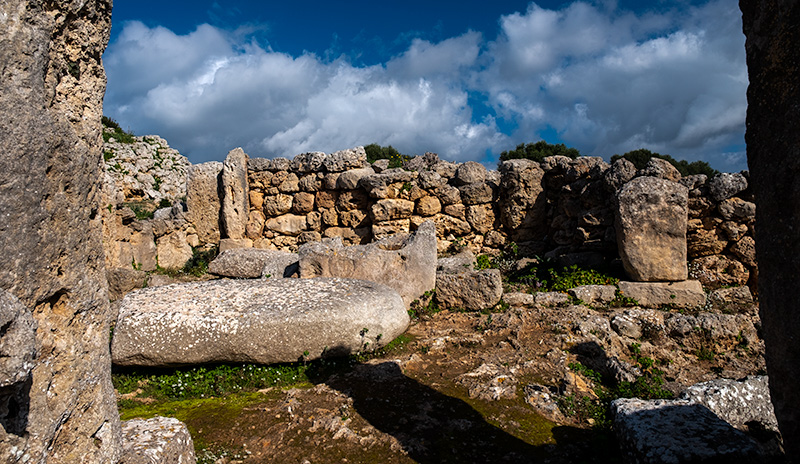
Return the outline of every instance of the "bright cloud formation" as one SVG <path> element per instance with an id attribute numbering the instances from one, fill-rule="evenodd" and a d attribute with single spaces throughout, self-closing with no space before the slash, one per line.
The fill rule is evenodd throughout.
<path id="1" fill-rule="evenodd" d="M 109 81 L 105 113 L 140 132 L 157 132 L 196 162 L 222 158 L 230 149 L 240 145 L 252 156 L 291 156 L 311 149 L 328 152 L 370 143 L 391 144 L 406 154 L 433 151 L 450 160 L 488 160 L 518 143 L 537 141 L 545 132 L 589 155 L 607 156 L 643 147 L 691 160 L 704 159 L 720 170 L 744 169 L 743 142 L 747 81 L 740 13 L 734 0 L 718 0 L 678 13 L 636 15 L 577 2 L 558 10 L 546 10 L 532 3 L 525 12 L 498 17 L 499 32 L 492 41 L 473 30 L 435 43 L 415 38 L 405 52 L 373 67 L 354 66 L 344 57 L 330 61 L 310 53 L 292 56 L 263 48 L 241 35 L 204 25 L 184 36 L 161 27 L 152 28 L 130 21 L 104 56 Z"/>

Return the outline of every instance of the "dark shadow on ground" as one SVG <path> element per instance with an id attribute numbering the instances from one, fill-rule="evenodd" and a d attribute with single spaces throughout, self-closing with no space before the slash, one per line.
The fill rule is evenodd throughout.
<path id="1" fill-rule="evenodd" d="M 603 463 L 620 461 L 616 445 L 610 435 L 571 427 L 560 426 L 548 431 L 550 427 L 531 411 L 514 418 L 521 436 L 536 439 L 552 434 L 557 443 L 534 446 L 492 424 L 465 401 L 442 393 L 403 374 L 397 364 L 390 362 L 377 364 L 360 364 L 349 373 L 311 378 L 316 383 L 323 383 L 353 398 L 355 411 L 376 428 L 396 438 L 411 459 L 423 464 L 454 463 L 462 464 L 495 462 L 508 463 L 558 462 L 590 462 Z M 530 424 L 523 421 L 527 417 L 531 419 Z"/>

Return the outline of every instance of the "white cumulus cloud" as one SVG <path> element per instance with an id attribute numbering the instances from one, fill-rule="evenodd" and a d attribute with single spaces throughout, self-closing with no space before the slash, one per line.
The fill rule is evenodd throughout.
<path id="1" fill-rule="evenodd" d="M 355 66 L 344 56 L 333 60 L 310 53 L 294 56 L 259 46 L 240 30 L 225 31 L 206 24 L 185 35 L 135 22 L 127 22 L 104 56 L 109 79 L 105 113 L 139 133 L 158 133 L 196 162 L 221 158 L 231 149 L 240 145 L 253 156 L 292 156 L 307 150 L 333 151 L 367 143 L 391 144 L 406 154 L 433 151 L 450 160 L 486 160 L 519 143 L 537 141 L 542 134 L 557 133 L 561 141 L 591 155 L 607 156 L 643 147 L 691 160 L 704 159 L 720 169 L 744 169 L 743 142 L 747 79 L 740 14 L 735 0 L 712 0 L 700 6 L 637 14 L 619 9 L 616 2 L 574 2 L 554 11 L 531 3 L 525 11 L 498 17 L 496 37 L 487 37 L 487 32 L 470 31 L 436 42 L 414 38 L 405 51 L 375 66 Z"/>

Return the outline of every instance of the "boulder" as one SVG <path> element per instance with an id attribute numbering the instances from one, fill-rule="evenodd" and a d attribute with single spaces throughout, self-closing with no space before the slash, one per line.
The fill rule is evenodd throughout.
<path id="1" fill-rule="evenodd" d="M 297 254 L 279 251 L 253 248 L 238 248 L 227 250 L 219 254 L 209 265 L 208 272 L 217 275 L 234 278 L 259 278 L 266 274 L 276 277 L 283 277 L 287 267 L 299 260 Z"/>
<path id="2" fill-rule="evenodd" d="M 329 154 L 325 157 L 322 163 L 323 167 L 329 172 L 339 172 L 364 167 L 367 163 L 367 156 L 363 146 L 359 146 L 353 148 L 339 151 Z"/>
<path id="3" fill-rule="evenodd" d="M 689 266 L 691 270 L 691 277 L 700 281 L 703 286 L 713 289 L 719 288 L 725 286 L 739 286 L 747 284 L 750 276 L 749 270 L 739 261 L 723 255 L 712 255 L 705 256 L 692 260 Z"/>
<path id="4" fill-rule="evenodd" d="M 482 164 L 472 161 L 468 161 L 459 165 L 456 170 L 454 180 L 457 186 L 475 183 L 481 183 L 485 182 L 487 170 Z"/>
<path id="5" fill-rule="evenodd" d="M 641 171 L 637 173 L 638 175 L 655 177 L 676 182 L 680 182 L 681 178 L 680 172 L 670 163 L 666 160 L 654 157 L 650 159 L 645 167 Z"/>
<path id="6" fill-rule="evenodd" d="M 106 78 L 101 61 L 111 29 L 111 1 L 101 0 L 59 0 L 50 2 L 7 0 L 0 2 L 0 62 L 3 68 L 0 83 L 0 205 L 2 220 L 0 239 L 0 288 L 17 298 L 25 309 L 4 314 L 16 314 L 13 321 L 5 321 L 9 328 L 30 326 L 31 316 L 36 325 L 35 336 L 36 358 L 29 367 L 34 375 L 20 375 L 25 380 L 0 388 L 1 421 L 0 462 L 101 464 L 118 461 L 121 450 L 121 431 L 109 366 L 108 337 L 112 312 L 109 306 L 101 231 L 100 192 L 102 149 L 102 115 Z M 3 332 L 2 351 L 19 350 L 11 364 L 24 365 L 28 356 L 30 328 L 18 347 L 8 346 L 7 332 Z"/>
<path id="7" fill-rule="evenodd" d="M 534 297 L 535 304 L 542 306 L 548 307 L 557 306 L 563 305 L 569 302 L 569 297 L 566 293 L 556 292 L 538 292 L 533 295 Z"/>
<path id="8" fill-rule="evenodd" d="M 342 355 L 382 346 L 404 332 L 409 323 L 409 317 L 402 299 L 394 290 L 378 283 L 351 279 L 329 278 L 279 279 L 223 280 L 177 284 L 139 290 L 129 294 L 123 299 L 111 346 L 113 362 L 118 365 L 171 366 L 224 362 L 242 362 L 267 364 L 315 359 L 327 354 Z"/>
<path id="9" fill-rule="evenodd" d="M 605 172 L 603 180 L 607 192 L 614 193 L 636 176 L 637 170 L 634 164 L 625 158 L 620 158 L 613 163 L 609 169 Z"/>
<path id="10" fill-rule="evenodd" d="M 437 265 L 436 269 L 437 273 L 443 272 L 449 274 L 454 274 L 474 270 L 476 262 L 474 254 L 468 250 L 464 250 L 456 255 L 448 257 L 440 258 L 437 261 Z"/>
<path id="11" fill-rule="evenodd" d="M 247 165 L 248 157 L 240 147 L 229 152 L 223 164 L 221 175 L 221 211 L 220 216 L 222 238 L 242 239 L 245 235 L 246 225 L 248 221 L 249 203 L 247 172 Z"/>
<path id="12" fill-rule="evenodd" d="M 107 278 L 109 286 L 109 297 L 112 301 L 120 299 L 125 294 L 130 291 L 145 286 L 147 279 L 147 273 L 144 271 L 125 268 L 113 268 L 107 270 Z"/>
<path id="13" fill-rule="evenodd" d="M 436 274 L 436 290 L 434 297 L 438 307 L 445 309 L 461 309 L 477 311 L 494 307 L 503 296 L 502 277 L 498 269 L 487 269 L 479 271 L 469 270 L 453 274 L 440 272 Z"/>
<path id="14" fill-rule="evenodd" d="M 662 281 L 678 281 L 687 279 L 687 246 L 686 235 L 688 216 L 688 190 L 680 184 L 666 180 L 653 177 L 638 177 L 628 183 L 620 189 L 617 195 L 618 206 L 615 212 L 615 223 L 617 243 L 625 270 L 632 279 L 645 282 Z"/>
<path id="15" fill-rule="evenodd" d="M 636 282 L 622 281 L 617 285 L 624 296 L 635 299 L 641 306 L 653 308 L 668 306 L 679 308 L 693 308 L 704 305 L 706 300 L 706 295 L 700 282 L 696 280 L 689 280 L 677 282 Z"/>
<path id="16" fill-rule="evenodd" d="M 766 459 L 757 443 L 745 433 L 736 429 L 716 415 L 704 405 L 685 400 L 644 400 L 636 398 L 614 400 L 611 407 L 614 418 L 614 429 L 620 444 L 620 449 L 627 462 L 655 464 L 662 463 L 739 462 L 756 462 Z"/>
<path id="17" fill-rule="evenodd" d="M 757 313 L 757 309 L 750 289 L 746 286 L 722 288 L 714 290 L 709 293 L 708 300 L 712 310 L 728 313 Z"/>
<path id="18" fill-rule="evenodd" d="M 286 214 L 269 219 L 265 224 L 265 228 L 283 235 L 297 236 L 302 232 L 307 229 L 307 223 L 306 216 L 302 216 L 291 214 Z"/>
<path id="19" fill-rule="evenodd" d="M 511 293 L 503 293 L 502 299 L 511 306 L 520 307 L 530 307 L 536 305 L 535 296 L 532 294 L 516 292 Z"/>
<path id="20" fill-rule="evenodd" d="M 361 179 L 375 174 L 374 170 L 370 167 L 353 169 L 341 173 L 337 179 L 337 189 L 350 190 L 357 188 Z"/>
<path id="21" fill-rule="evenodd" d="M 365 245 L 345 247 L 340 240 L 324 240 L 320 242 L 304 244 L 299 250 L 299 272 L 301 278 L 318 277 L 346 277 L 367 280 L 380 283 L 395 289 L 401 296 L 407 307 L 425 292 L 435 288 L 436 282 L 437 239 L 433 222 L 425 222 L 412 234 L 400 234 Z"/>
<path id="22" fill-rule="evenodd" d="M 190 166 L 188 170 L 187 181 L 186 213 L 187 219 L 193 225 L 202 244 L 211 243 L 218 243 L 220 236 L 220 230 L 219 223 L 221 206 L 220 202 L 221 184 L 220 176 L 224 165 L 217 161 L 213 161 Z"/>
<path id="23" fill-rule="evenodd" d="M 770 396 L 767 376 L 753 376 L 740 381 L 728 379 L 720 379 L 699 383 L 689 387 L 681 393 L 680 398 L 704 405 L 719 417 L 738 429 L 747 430 L 754 422 L 760 424 L 762 429 L 778 432 L 778 426 Z"/>
<path id="24" fill-rule="evenodd" d="M 710 180 L 708 183 L 709 194 L 714 201 L 719 202 L 730 198 L 747 189 L 748 183 L 744 175 L 740 173 L 721 173 Z"/>
<path id="25" fill-rule="evenodd" d="M 186 425 L 177 419 L 158 416 L 150 419 L 134 419 L 122 422 L 122 432 L 123 436 L 121 464 L 150 464 L 154 463 L 175 464 L 194 464 L 196 460 L 193 441 Z"/>

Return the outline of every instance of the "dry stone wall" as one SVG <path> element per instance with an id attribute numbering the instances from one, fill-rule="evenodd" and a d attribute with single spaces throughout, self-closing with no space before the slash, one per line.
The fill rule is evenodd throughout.
<path id="1" fill-rule="evenodd" d="M 628 269 L 632 279 L 645 281 L 678 280 L 689 278 L 698 279 L 707 287 L 750 284 L 754 289 L 757 275 L 753 241 L 754 202 L 747 185 L 747 173 L 725 174 L 709 179 L 702 175 L 684 177 L 666 161 L 655 159 L 639 171 L 626 159 L 610 164 L 597 157 L 548 157 L 542 163 L 521 159 L 502 162 L 494 172 L 475 162 L 451 163 L 430 152 L 407 161 L 403 167 L 389 168 L 387 159 L 369 164 L 362 146 L 330 154 L 315 152 L 301 154 L 293 158 L 250 158 L 240 149 L 232 150 L 224 162 L 205 163 L 188 167 L 186 204 L 159 211 L 155 216 L 172 218 L 166 222 L 115 218 L 132 232 L 113 239 L 111 265 L 130 267 L 129 260 L 144 269 L 161 265 L 162 247 L 170 249 L 170 266 L 188 258 L 190 247 L 220 245 L 220 249 L 251 247 L 296 252 L 301 244 L 339 237 L 347 245 L 364 244 L 416 229 L 425 221 L 435 222 L 439 252 L 470 250 L 476 253 L 496 254 L 513 242 L 523 254 L 550 257 L 562 265 L 598 266 L 622 257 L 625 264 L 639 253 L 652 268 L 652 256 L 673 256 L 671 268 L 666 271 Z M 621 216 L 635 210 L 643 217 L 625 219 L 634 227 L 628 231 Z M 625 193 L 635 190 L 642 205 L 634 205 Z M 643 205 L 664 198 L 662 209 Z"/>

